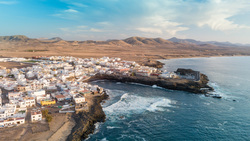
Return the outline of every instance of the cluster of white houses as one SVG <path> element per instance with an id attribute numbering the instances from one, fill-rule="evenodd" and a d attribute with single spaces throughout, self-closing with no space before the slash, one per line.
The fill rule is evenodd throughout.
<path id="1" fill-rule="evenodd" d="M 95 59 L 97 58 L 79 58 L 67 56 L 53 56 L 49 57 L 37 57 L 31 61 L 38 61 L 31 67 L 16 69 L 18 68 L 6 69 L 0 69 L 0 88 L 6 92 L 0 97 L 0 127 L 12 126 L 13 125 L 25 123 L 26 112 L 28 107 L 33 107 L 37 105 L 45 106 L 55 104 L 62 101 L 74 101 L 76 105 L 82 105 L 85 101 L 84 94 L 100 91 L 100 88 L 96 85 L 92 85 L 81 82 L 85 79 L 98 73 L 103 74 L 110 74 L 146 76 L 155 76 L 165 78 L 174 78 L 178 76 L 174 73 L 170 72 L 163 73 L 154 67 L 141 66 L 135 62 L 131 61 L 125 61 L 118 58 L 112 58 L 106 57 Z M 31 121 L 38 121 L 42 119 L 41 110 L 31 111 Z M 20 62 L 26 60 L 23 58 L 2 58 L 0 61 L 15 61 Z"/>

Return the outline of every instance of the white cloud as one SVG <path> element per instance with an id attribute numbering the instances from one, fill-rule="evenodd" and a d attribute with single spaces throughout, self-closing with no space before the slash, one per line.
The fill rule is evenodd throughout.
<path id="1" fill-rule="evenodd" d="M 78 13 L 78 11 L 74 9 L 66 9 L 68 10 L 64 10 L 64 12 L 71 13 Z"/>
<path id="2" fill-rule="evenodd" d="M 59 28 L 59 30 L 66 32 L 71 30 L 68 28 Z"/>
<path id="3" fill-rule="evenodd" d="M 98 22 L 95 24 L 103 26 L 108 26 L 113 25 L 109 22 L 105 21 L 101 22 Z"/>
<path id="4" fill-rule="evenodd" d="M 156 16 L 148 17 L 144 19 L 144 23 L 139 26 L 143 26 L 141 27 L 137 27 L 136 30 L 144 32 L 152 33 L 163 34 L 163 33 L 173 35 L 175 35 L 177 32 L 182 31 L 190 29 L 186 27 L 181 24 L 182 23 L 173 22 L 162 16 L 158 15 Z"/>
<path id="5" fill-rule="evenodd" d="M 89 26 L 83 25 L 79 26 L 76 27 L 78 28 L 87 28 Z"/>
<path id="6" fill-rule="evenodd" d="M 230 17 L 236 16 L 242 12 L 250 8 L 249 5 L 250 3 L 242 0 L 235 1 L 227 0 L 228 1 L 222 0 L 211 0 L 211 2 L 207 4 L 211 8 L 206 11 L 205 10 L 203 14 L 206 18 L 207 19 L 203 19 L 197 22 L 197 25 L 201 27 L 206 25 L 210 27 L 211 29 L 216 30 L 224 31 L 229 30 L 245 28 L 249 30 L 250 26 L 242 25 L 238 24 L 234 21 L 229 20 Z"/>
<path id="7" fill-rule="evenodd" d="M 158 28 L 154 28 L 146 27 L 147 28 L 139 27 L 141 28 L 136 28 L 136 30 L 144 32 L 153 33 L 155 33 L 162 34 L 162 30 Z"/>
<path id="8" fill-rule="evenodd" d="M 79 7 L 80 7 L 84 8 L 89 6 L 86 5 L 81 3 L 73 2 L 72 5 Z"/>
<path id="9" fill-rule="evenodd" d="M 95 32 L 105 32 L 103 30 L 94 28 L 92 28 L 88 31 Z"/>
<path id="10" fill-rule="evenodd" d="M 0 4 L 9 5 L 17 4 L 19 2 L 15 1 L 0 1 Z"/>

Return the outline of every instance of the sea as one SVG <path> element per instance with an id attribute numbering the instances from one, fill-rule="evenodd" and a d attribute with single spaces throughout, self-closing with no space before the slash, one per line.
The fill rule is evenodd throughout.
<path id="1" fill-rule="evenodd" d="M 213 98 L 181 91 L 165 89 L 157 86 L 150 86 L 133 83 L 125 83 L 101 80 L 100 81 L 91 82 L 106 89 L 111 98 L 102 104 L 106 116 L 106 122 L 102 123 L 97 123 L 95 132 L 86 140 L 91 141 L 148 141 L 191 140 L 204 141 L 213 140 L 232 141 L 250 140 L 250 57 L 211 57 L 209 58 L 175 59 L 167 60 L 160 60 L 166 65 L 162 68 L 170 71 L 174 71 L 178 68 L 188 68 L 196 70 L 207 75 L 210 80 L 208 84 L 216 90 L 213 93 L 221 95 L 222 99 Z"/>

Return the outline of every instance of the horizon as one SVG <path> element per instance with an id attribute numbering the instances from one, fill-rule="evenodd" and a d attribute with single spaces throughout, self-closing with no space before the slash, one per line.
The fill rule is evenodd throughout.
<path id="1" fill-rule="evenodd" d="M 167 1 L 161 0 L 150 0 L 146 1 L 140 0 L 108 0 L 104 1 L 94 0 L 90 1 L 72 0 L 53 0 L 55 1 L 43 0 L 32 1 L 24 0 L 0 0 L 0 18 L 4 20 L 0 24 L 0 36 L 24 35 L 30 38 L 48 38 L 59 37 L 65 40 L 75 40 L 79 41 L 90 40 L 94 40 L 103 41 L 113 39 L 124 39 L 136 36 L 150 38 L 158 38 L 169 39 L 173 37 L 181 39 L 193 39 L 199 41 L 211 41 L 250 44 L 248 38 L 250 35 L 250 2 L 245 0 L 234 1 L 232 0 L 193 0 L 189 1 L 183 0 L 171 0 Z"/>

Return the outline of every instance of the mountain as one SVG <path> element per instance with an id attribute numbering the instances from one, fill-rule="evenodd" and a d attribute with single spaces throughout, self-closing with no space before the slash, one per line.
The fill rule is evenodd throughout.
<path id="1" fill-rule="evenodd" d="M 191 39 L 181 39 L 174 37 L 170 39 L 167 40 L 177 43 L 180 43 L 191 44 L 201 45 L 205 44 L 209 44 L 217 46 L 233 47 L 235 47 L 242 46 L 242 47 L 246 46 L 250 46 L 249 44 L 235 44 L 228 42 L 222 42 L 212 41 L 208 41 L 202 42 L 204 41 L 199 41 Z"/>
<path id="2" fill-rule="evenodd" d="M 44 38 L 36 39 L 29 38 L 23 35 L 16 35 L 12 36 L 0 36 L 0 56 L 13 57 L 22 57 L 45 56 L 50 56 L 54 55 L 59 56 L 73 56 L 85 58 L 98 57 L 108 56 L 111 57 L 119 57 L 126 60 L 140 61 L 157 60 L 162 59 L 190 57 L 198 57 L 221 56 L 244 55 L 250 55 L 250 47 L 237 46 L 233 46 L 228 42 L 203 42 L 190 39 L 183 39 L 173 38 L 168 40 L 161 38 L 130 37 L 126 39 L 120 40 L 115 40 L 115 39 L 104 41 L 84 40 L 86 41 L 70 41 L 64 40 L 59 37 L 48 39 Z"/>
<path id="3" fill-rule="evenodd" d="M 132 37 L 128 38 L 123 40 L 123 41 L 129 44 L 134 45 L 152 45 L 167 44 L 171 43 L 173 42 L 160 38 L 153 38 L 137 37 Z"/>
<path id="4" fill-rule="evenodd" d="M 58 37 L 52 37 L 54 38 L 47 39 L 50 40 L 59 41 L 64 40 L 62 38 Z"/>
<path id="5" fill-rule="evenodd" d="M 12 36 L 0 36 L 0 41 L 27 41 L 30 39 L 26 36 L 22 35 L 14 35 Z"/>

